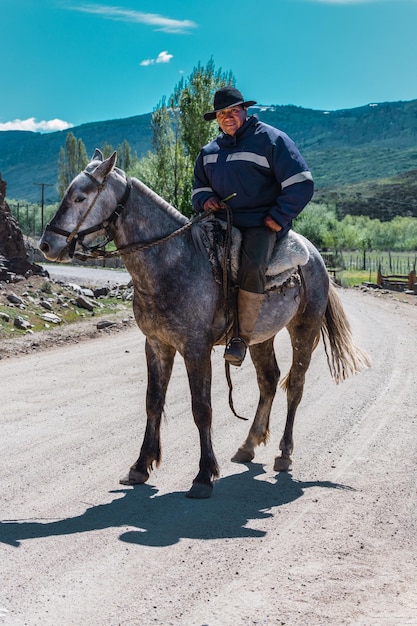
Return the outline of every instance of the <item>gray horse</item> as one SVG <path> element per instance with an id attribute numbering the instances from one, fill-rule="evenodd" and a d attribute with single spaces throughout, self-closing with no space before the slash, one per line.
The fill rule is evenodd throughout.
<path id="1" fill-rule="evenodd" d="M 160 423 L 176 351 L 184 358 L 191 393 L 193 417 L 199 431 L 201 454 L 198 472 L 187 495 L 193 498 L 208 498 L 211 494 L 214 480 L 219 471 L 211 440 L 212 409 L 211 404 L 211 354 L 213 346 L 224 343 L 228 330 L 224 304 L 225 294 L 214 270 L 212 256 L 201 243 L 215 220 L 208 225 L 202 220 L 194 224 L 137 179 L 128 179 L 123 171 L 116 167 L 116 153 L 106 160 L 97 149 L 91 162 L 70 184 L 58 209 L 39 242 L 40 249 L 49 261 L 69 262 L 73 256 L 102 248 L 98 238 L 113 241 L 134 282 L 134 313 L 137 324 L 146 337 L 146 352 L 148 375 L 146 401 L 147 425 L 139 457 L 120 483 L 131 485 L 147 482 L 154 462 L 158 465 L 161 459 Z M 291 339 L 293 356 L 291 368 L 282 385 L 287 393 L 287 419 L 280 445 L 281 455 L 275 459 L 274 471 L 287 471 L 292 463 L 294 417 L 303 393 L 305 377 L 313 352 L 322 334 L 331 375 L 338 382 L 370 365 L 366 353 L 354 344 L 347 319 L 320 255 L 310 242 L 304 239 L 309 259 L 302 268 L 296 266 L 282 287 L 269 289 L 255 328 L 250 353 L 256 372 L 260 395 L 258 407 L 247 437 L 231 460 L 245 464 L 253 459 L 256 446 L 268 440 L 270 412 L 280 375 L 273 347 L 275 335 L 286 326 Z"/>

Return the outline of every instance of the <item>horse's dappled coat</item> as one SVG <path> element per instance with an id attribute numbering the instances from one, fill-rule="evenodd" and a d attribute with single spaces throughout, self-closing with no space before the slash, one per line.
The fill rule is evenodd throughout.
<path id="1" fill-rule="evenodd" d="M 191 227 L 175 237 L 175 232 L 187 225 L 187 219 L 138 180 L 132 179 L 131 191 L 115 222 L 97 232 L 88 232 L 75 246 L 75 250 L 92 245 L 105 229 L 118 248 L 134 284 L 133 310 L 138 325 L 147 338 L 145 348 L 148 370 L 146 401 L 147 421 L 144 438 L 138 459 L 121 482 L 133 485 L 147 481 L 153 464 L 161 461 L 160 422 L 176 352 L 180 353 L 184 359 L 190 386 L 193 417 L 199 431 L 200 443 L 199 470 L 187 495 L 194 498 L 210 497 L 214 480 L 219 471 L 211 440 L 212 409 L 211 404 L 211 353 L 213 346 L 223 342 L 225 334 L 224 296 L 222 287 L 215 279 L 207 251 L 196 246 Z M 275 471 L 287 470 L 291 464 L 294 418 L 303 393 L 305 377 L 313 351 L 322 335 L 325 344 L 331 373 L 337 382 L 369 365 L 368 356 L 353 343 L 349 324 L 334 286 L 329 283 L 329 277 L 321 256 L 311 243 L 302 238 L 308 252 L 308 261 L 301 267 L 302 281 L 296 281 L 287 289 L 270 289 L 267 293 L 254 331 L 250 354 L 256 370 L 259 393 L 259 402 L 254 419 L 246 439 L 232 458 L 237 462 L 248 462 L 254 458 L 255 448 L 268 439 L 270 414 L 280 374 L 274 351 L 274 337 L 285 326 L 290 335 L 293 352 L 292 365 L 284 383 L 287 394 L 287 419 L 280 445 L 281 455 L 275 458 Z M 82 172 L 72 181 L 53 219 L 43 235 L 39 245 L 46 258 L 51 261 L 70 261 L 69 245 L 63 232 L 73 233 L 81 220 L 85 230 L 97 224 L 105 224 L 108 217 L 125 196 L 127 181 L 125 174 L 115 166 L 117 153 L 105 160 L 98 150 L 87 167 L 88 175 Z M 157 241 L 161 244 L 139 247 L 140 242 Z M 128 247 L 138 241 L 138 246 Z"/>

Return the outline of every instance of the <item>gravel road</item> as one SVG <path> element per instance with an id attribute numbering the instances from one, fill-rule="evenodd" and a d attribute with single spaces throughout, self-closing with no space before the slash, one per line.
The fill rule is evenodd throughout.
<path id="1" fill-rule="evenodd" d="M 89 266 L 78 265 L 54 264 L 49 263 L 41 265 L 49 274 L 51 279 L 62 280 L 69 282 L 81 283 L 84 281 L 88 282 L 92 281 L 98 285 L 111 284 L 116 284 L 120 285 L 127 284 L 131 279 L 129 273 L 124 270 L 115 269 L 93 268 Z"/>
<path id="2" fill-rule="evenodd" d="M 184 497 L 198 468 L 198 432 L 192 421 L 186 375 L 181 359 L 175 363 L 162 430 L 163 460 L 146 485 L 124 488 L 117 482 L 137 456 L 143 434 L 146 373 L 143 336 L 135 327 L 117 334 L 0 361 L 1 409 L 0 624 L 39 626 L 273 626 L 284 624 L 291 626 L 399 626 L 417 624 L 417 519 L 416 494 L 417 428 L 416 402 L 417 306 L 354 291 L 340 291 L 358 343 L 370 353 L 374 367 L 337 387 L 332 383 L 321 344 L 314 354 L 296 424 L 293 472 L 277 475 L 272 469 L 284 423 L 285 397 L 281 390 L 274 403 L 271 442 L 260 449 L 254 463 L 236 466 L 229 459 L 245 438 L 248 424 L 236 419 L 229 411 L 221 348 L 213 352 L 214 445 L 222 471 L 211 500 L 193 501 Z M 252 418 L 257 402 L 257 389 L 250 359 L 239 369 L 233 368 L 236 410 Z M 286 332 L 276 339 L 276 348 L 283 375 L 288 370 L 290 354 Z"/>

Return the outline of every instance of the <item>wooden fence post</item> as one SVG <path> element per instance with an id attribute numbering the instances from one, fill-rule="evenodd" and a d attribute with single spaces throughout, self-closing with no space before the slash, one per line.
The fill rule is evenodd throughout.
<path id="1" fill-rule="evenodd" d="M 416 282 L 416 272 L 417 271 L 413 270 L 409 273 L 408 288 L 409 290 L 413 290 L 413 287 Z"/>

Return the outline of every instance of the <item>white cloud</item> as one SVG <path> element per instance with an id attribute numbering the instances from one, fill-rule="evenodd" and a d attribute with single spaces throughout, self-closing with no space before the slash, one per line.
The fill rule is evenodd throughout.
<path id="1" fill-rule="evenodd" d="M 57 119 L 47 121 L 43 120 L 38 122 L 32 117 L 25 120 L 16 119 L 5 123 L 0 123 L 0 131 L 16 130 L 20 130 L 36 132 L 51 132 L 64 130 L 73 127 L 73 124 Z"/>
<path id="2" fill-rule="evenodd" d="M 178 20 L 162 16 L 158 14 L 146 13 L 125 9 L 115 6 L 93 5 L 88 4 L 80 6 L 68 7 L 74 10 L 97 15 L 110 19 L 121 21 L 126 21 L 140 23 L 154 27 L 155 30 L 172 33 L 180 34 L 187 33 L 192 29 L 197 27 L 196 23 L 190 20 Z"/>
<path id="3" fill-rule="evenodd" d="M 173 55 L 168 53 L 167 51 L 162 51 L 158 56 L 156 60 L 156 63 L 169 63 L 170 61 L 173 57 Z"/>
<path id="4" fill-rule="evenodd" d="M 168 51 L 163 51 L 161 52 L 160 52 L 156 59 L 146 59 L 142 61 L 141 61 L 140 65 L 143 66 L 147 66 L 151 65 L 155 63 L 169 63 L 170 61 L 173 57 L 173 55 L 168 53 Z"/>

